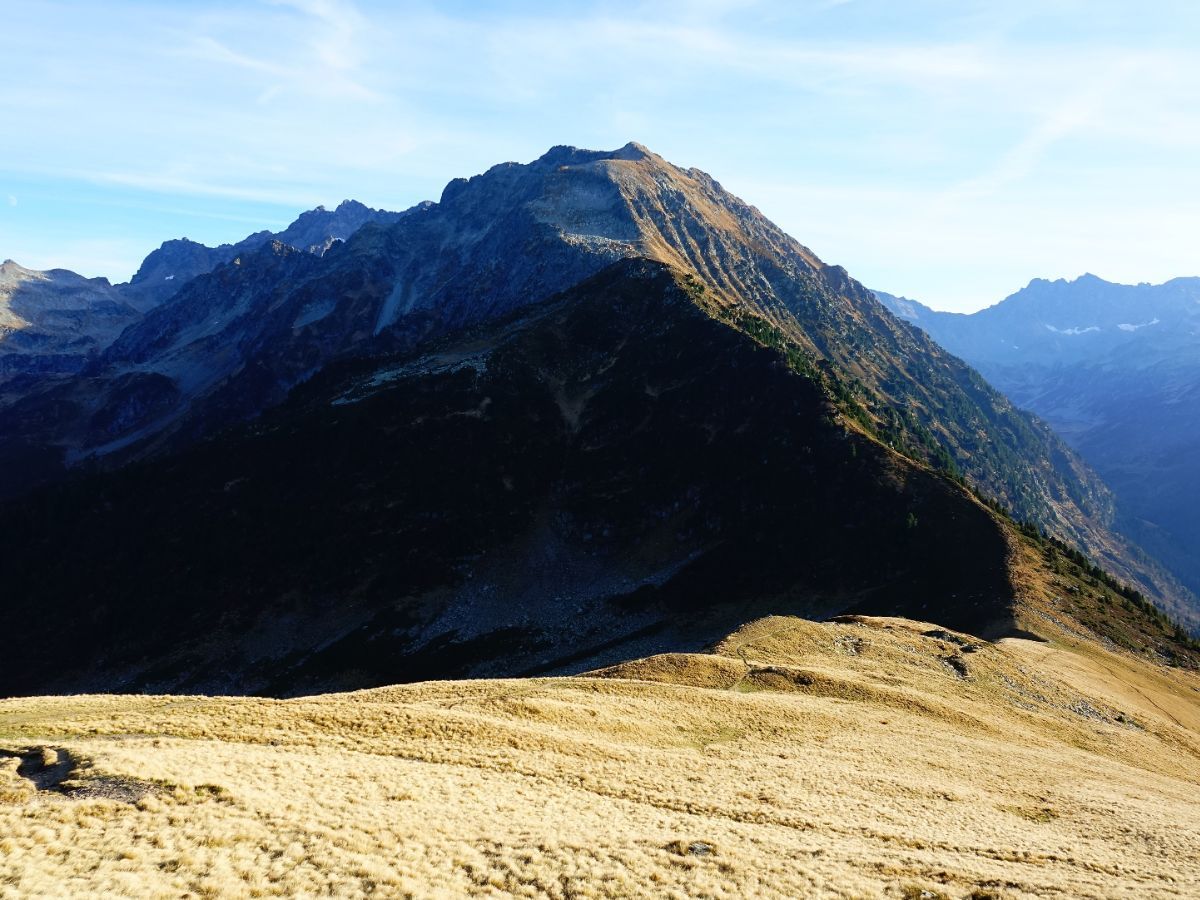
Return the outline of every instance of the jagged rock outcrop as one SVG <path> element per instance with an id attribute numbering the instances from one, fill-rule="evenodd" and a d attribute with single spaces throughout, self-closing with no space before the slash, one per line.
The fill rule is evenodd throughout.
<path id="1" fill-rule="evenodd" d="M 319 256 L 369 222 L 391 224 L 413 211 L 391 212 L 374 209 L 349 199 L 331 211 L 321 207 L 301 214 L 287 229 L 276 234 L 263 230 L 236 243 L 211 247 L 186 239 L 169 240 L 147 256 L 129 283 L 113 285 L 105 278 L 86 278 L 68 270 L 34 271 L 7 259 L 0 268 L 0 384 L 15 375 L 45 376 L 76 373 L 115 340 L 122 330 L 174 296 L 187 282 L 243 255 L 275 242 Z M 26 377 L 9 384 L 0 399 L 0 405 L 22 397 L 37 382 Z"/>

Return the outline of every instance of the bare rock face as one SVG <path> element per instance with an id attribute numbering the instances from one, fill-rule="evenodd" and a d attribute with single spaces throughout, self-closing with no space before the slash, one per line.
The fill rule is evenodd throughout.
<path id="1" fill-rule="evenodd" d="M 235 243 L 211 247 L 185 238 L 167 241 L 147 256 L 129 283 L 113 285 L 103 278 L 87 278 L 67 270 L 34 271 L 7 259 L 0 267 L 0 379 L 15 374 L 47 375 L 79 372 L 91 357 L 107 348 L 125 328 L 173 297 L 193 279 L 241 256 L 275 242 L 319 256 L 369 222 L 392 224 L 413 211 L 391 212 L 374 209 L 349 199 L 330 212 L 322 207 L 304 213 L 278 235 L 264 230 Z"/>
<path id="2" fill-rule="evenodd" d="M 166 241 L 148 255 L 128 284 L 122 286 L 126 294 L 132 298 L 144 313 L 164 302 L 174 295 L 193 278 L 211 271 L 234 256 L 242 244 L 257 246 L 271 237 L 267 231 L 247 238 L 237 245 L 226 244 L 214 248 L 185 238 Z"/>
<path id="3" fill-rule="evenodd" d="M 334 243 L 346 240 L 367 223 L 383 225 L 393 224 L 411 213 L 422 210 L 430 205 L 428 201 L 406 211 L 394 212 L 374 209 L 354 200 L 345 200 L 331 211 L 322 206 L 301 214 L 286 230 L 272 235 L 268 233 L 268 239 L 320 256 L 327 252 Z"/>

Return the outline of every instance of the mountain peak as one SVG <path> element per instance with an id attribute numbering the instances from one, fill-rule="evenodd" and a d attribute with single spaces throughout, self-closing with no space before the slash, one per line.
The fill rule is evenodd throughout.
<path id="1" fill-rule="evenodd" d="M 44 274 L 23 266 L 11 259 L 6 259 L 0 266 L 0 286 L 15 284 L 39 277 Z"/>
<path id="2" fill-rule="evenodd" d="M 435 312 L 442 322 L 459 322 L 562 289 L 564 277 L 585 277 L 621 257 L 642 256 L 695 272 L 708 281 L 718 302 L 735 303 L 734 298 L 758 306 L 777 304 L 776 290 L 795 278 L 809 281 L 817 291 L 848 292 L 863 300 L 867 293 L 842 271 L 831 268 L 702 171 L 677 167 L 637 142 L 612 150 L 590 150 L 559 144 L 529 163 L 505 162 L 472 177 L 454 179 L 445 186 L 439 204 L 420 226 L 412 220 L 399 228 L 428 227 L 430 238 L 412 233 L 394 237 L 398 245 L 436 239 L 437 252 L 455 259 L 453 271 L 393 288 L 376 321 L 376 335 L 413 311 Z M 486 305 L 477 297 L 483 274 L 504 269 L 511 276 L 487 294 Z M 764 248 L 773 261 L 765 267 L 780 283 L 744 264 L 756 250 Z M 537 266 L 514 266 L 508 259 L 512 252 L 531 259 L 534 242 L 543 255 Z M 477 258 L 481 276 L 464 281 L 461 259 Z"/>
<path id="3" fill-rule="evenodd" d="M 631 141 L 613 153 L 613 159 L 636 160 L 658 157 L 645 146 L 635 141 Z"/>
<path id="4" fill-rule="evenodd" d="M 350 213 L 369 212 L 374 211 L 365 204 L 355 199 L 349 198 L 343 200 L 331 209 L 324 204 L 320 204 L 313 208 L 300 213 L 297 219 Z"/>
<path id="5" fill-rule="evenodd" d="M 33 274 L 33 270 L 28 269 L 10 258 L 5 260 L 0 265 L 0 274 L 11 277 L 15 277 Z"/>
<path id="6" fill-rule="evenodd" d="M 639 161 L 643 160 L 662 159 L 642 144 L 632 141 L 615 150 L 609 151 L 590 150 L 567 145 L 556 145 L 536 160 L 535 164 L 556 166 L 579 165 L 606 160 Z"/>

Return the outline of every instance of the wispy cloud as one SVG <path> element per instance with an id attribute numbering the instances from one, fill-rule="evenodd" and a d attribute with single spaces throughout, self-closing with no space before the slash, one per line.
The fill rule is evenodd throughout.
<path id="1" fill-rule="evenodd" d="M 1057 144 L 1075 135 L 1083 134 L 1109 116 L 1111 103 L 1117 99 L 1136 68 L 1134 64 L 1126 62 L 1115 66 L 1046 111 L 1033 126 L 994 163 L 981 173 L 954 186 L 939 199 L 942 204 L 954 204 L 975 201 L 993 194 L 1031 175 L 1047 153 Z"/>
<path id="2" fill-rule="evenodd" d="M 209 179 L 162 173 L 80 170 L 72 173 L 75 177 L 97 184 L 127 187 L 143 191 L 166 195 L 199 196 L 263 202 L 284 205 L 315 205 L 323 201 L 322 195 L 298 184 L 275 188 L 257 187 L 251 184 L 240 185 L 215 182 Z"/>
<path id="3" fill-rule="evenodd" d="M 348 73 L 358 68 L 364 59 L 358 39 L 368 23 L 356 6 L 348 0 L 266 0 L 273 5 L 293 8 L 314 20 L 316 26 L 309 41 L 317 58 L 329 68 Z"/>
<path id="4" fill-rule="evenodd" d="M 546 0 L 498 0 L 486 4 L 320 0 L 168 4 L 46 0 L 6 10 L 6 54 L 0 58 L 0 80 L 21 90 L 0 91 L 0 117 L 23 125 L 0 133 L 0 171 L 18 175 L 5 185 L 28 199 L 21 177 L 87 185 L 131 206 L 220 209 L 230 217 L 226 241 L 264 205 L 294 209 L 354 196 L 376 205 L 401 206 L 437 195 L 445 181 L 506 159 L 528 160 L 556 142 L 613 147 L 636 138 L 678 162 L 707 169 L 790 228 L 817 252 L 871 279 L 946 305 L 963 296 L 991 299 L 1022 270 L 1026 280 L 1060 259 L 1074 267 L 1114 246 L 1094 225 L 1101 220 L 1150 267 L 1189 267 L 1195 253 L 1158 221 L 1196 230 L 1190 211 L 1171 214 L 1189 190 L 1200 196 L 1195 154 L 1200 148 L 1199 8 L 1148 1 L 1133 11 L 1118 3 L 965 0 L 961 3 L 812 0 L 790 4 L 736 0 L 615 0 L 602 4 L 554 4 Z M 45 206 L 40 197 L 22 204 L 21 217 Z M 47 246 L 62 237 L 48 227 L 40 233 Z M 86 214 L 63 205 L 62 220 Z"/>
<path id="5" fill-rule="evenodd" d="M 362 15 L 352 3 L 329 0 L 264 0 L 265 11 L 255 11 L 252 7 L 230 20 L 218 19 L 208 24 L 209 32 L 196 35 L 184 52 L 205 63 L 238 68 L 270 79 L 269 91 L 295 90 L 301 94 L 360 100 L 379 100 L 382 96 L 364 83 L 366 23 Z M 263 42 L 260 28 L 270 27 L 277 40 Z"/>
<path id="6" fill-rule="evenodd" d="M 190 54 L 199 60 L 243 68 L 250 71 L 263 73 L 276 77 L 293 75 L 293 70 L 262 58 L 257 58 L 237 52 L 209 35 L 195 37 L 190 49 Z"/>

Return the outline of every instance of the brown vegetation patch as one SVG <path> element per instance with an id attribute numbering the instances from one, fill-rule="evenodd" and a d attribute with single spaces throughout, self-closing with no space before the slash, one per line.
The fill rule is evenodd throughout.
<path id="1" fill-rule="evenodd" d="M 264 896 L 833 897 L 1183 897 L 1200 878 L 1200 737 L 1200 685 L 1195 676 L 1087 644 L 1073 648 L 1008 638 L 970 653 L 971 678 L 955 678 L 941 664 L 959 634 L 899 618 L 816 623 L 778 617 L 751 623 L 720 643 L 715 653 L 654 657 L 577 678 L 428 683 L 286 701 L 190 697 L 55 697 L 0 701 L 0 729 L 10 753 L 0 765 L 0 890 L 16 895 Z M 153 785 L 140 799 L 40 789 L 16 771 L 32 753 L 41 773 L 63 764 L 59 750 L 77 762 L 60 785 Z M 1072 711 L 1083 700 L 1093 709 L 1136 713 L 1141 728 Z"/>

